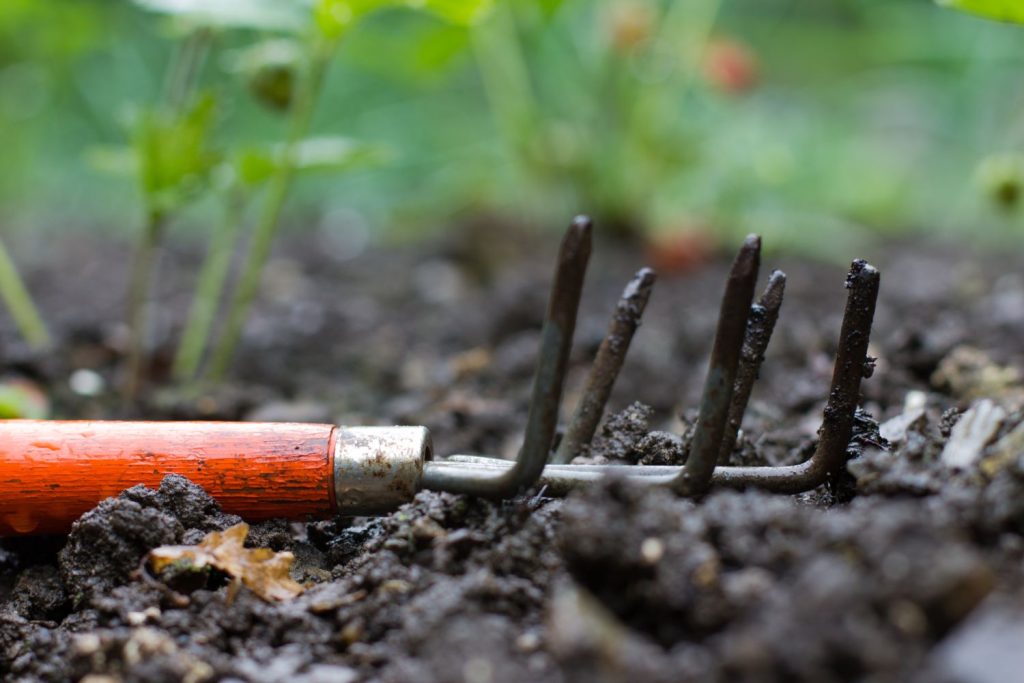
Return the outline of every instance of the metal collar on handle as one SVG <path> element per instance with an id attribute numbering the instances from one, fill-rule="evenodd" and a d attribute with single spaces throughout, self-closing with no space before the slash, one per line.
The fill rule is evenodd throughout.
<path id="1" fill-rule="evenodd" d="M 350 515 L 377 514 L 390 511 L 411 500 L 419 489 L 424 462 L 432 458 L 432 443 L 429 431 L 421 426 L 354 427 L 339 426 L 336 431 L 333 467 L 333 486 L 337 512 Z"/>

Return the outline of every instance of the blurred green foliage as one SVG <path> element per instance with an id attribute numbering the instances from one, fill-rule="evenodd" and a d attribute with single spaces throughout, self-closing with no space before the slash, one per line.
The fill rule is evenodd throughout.
<path id="1" fill-rule="evenodd" d="M 0 383 L 0 419 L 47 419 L 50 414 L 50 402 L 46 395 L 38 386 L 24 379 L 2 379 Z"/>
<path id="2" fill-rule="evenodd" d="M 1017 0 L 941 0 L 941 4 L 943 4 L 986 17 L 1002 21 L 1007 21 L 1017 23 L 1024 23 L 1024 5 Z"/>
<path id="3" fill-rule="evenodd" d="M 342 176 L 304 177 L 289 202 L 285 224 L 328 226 L 339 212 L 358 216 L 381 234 L 411 235 L 480 212 L 508 212 L 525 222 L 561 225 L 572 211 L 590 211 L 631 228 L 658 232 L 702 227 L 732 234 L 757 229 L 773 243 L 823 251 L 866 230 L 968 231 L 995 239 L 1015 234 L 1015 224 L 984 185 L 992 157 L 1016 153 L 1024 143 L 1024 86 L 1018 82 L 1024 47 L 1017 27 L 977 19 L 917 0 L 502 0 L 476 29 L 425 13 L 377 11 L 342 43 L 311 124 L 311 140 L 345 137 L 391 153 L 387 163 L 360 167 Z M 123 145 L 129 116 L 160 96 L 165 64 L 184 30 L 181 22 L 107 0 L 7 0 L 0 5 L 0 124 L 7 133 L 0 158 L 0 212 L 6 229 L 54 231 L 76 228 L 132 232 L 143 210 L 131 180 L 94 169 L 95 151 Z M 289 11 L 309 3 L 263 1 L 268 13 L 215 40 L 201 86 L 221 89 L 212 149 L 263 150 L 283 136 L 283 120 L 265 103 L 291 98 L 288 43 Z M 215 221 L 216 207 L 202 201 L 173 230 L 205 229 Z M 441 14 L 461 11 L 458 0 L 437 0 L 430 5 Z M 742 88 L 729 84 L 746 68 L 750 80 Z M 358 6 L 407 4 L 362 0 Z M 348 21 L 328 13 L 321 21 Z"/>

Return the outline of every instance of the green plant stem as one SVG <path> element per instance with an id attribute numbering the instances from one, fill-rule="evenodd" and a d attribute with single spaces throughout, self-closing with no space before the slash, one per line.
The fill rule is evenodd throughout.
<path id="1" fill-rule="evenodd" d="M 336 44 L 320 41 L 314 48 L 307 77 L 294 105 L 282 158 L 271 180 L 266 200 L 258 222 L 228 311 L 224 329 L 212 356 L 209 369 L 210 378 L 216 380 L 223 378 L 230 366 L 246 320 L 259 287 L 262 270 L 267 260 L 279 223 L 281 213 L 293 180 L 295 156 L 298 146 L 308 131 L 317 99 Z"/>
<path id="2" fill-rule="evenodd" d="M 489 20 L 476 25 L 471 32 L 471 46 L 487 99 L 499 130 L 507 147 L 526 165 L 535 166 L 528 141 L 536 131 L 536 123 L 542 118 L 530 78 L 529 69 L 521 47 L 513 8 L 508 3 L 499 3 L 495 7 Z"/>
<path id="3" fill-rule="evenodd" d="M 200 365 L 229 270 L 244 207 L 242 193 L 232 189 L 226 198 L 223 224 L 213 233 L 205 261 L 201 270 L 189 316 L 178 347 L 173 367 L 174 377 L 180 381 L 188 381 L 194 378 Z"/>
<path id="4" fill-rule="evenodd" d="M 134 400 L 145 378 L 145 356 L 148 327 L 146 306 L 152 284 L 152 273 L 156 252 L 162 239 L 163 227 L 167 219 L 166 212 L 153 207 L 153 196 L 145 196 L 148 206 L 145 226 L 132 269 L 128 295 L 129 307 L 130 343 L 127 375 L 124 387 L 125 400 Z M 193 32 L 174 54 L 168 69 L 163 96 L 165 110 L 176 116 L 184 108 L 198 87 L 200 73 L 213 35 L 208 29 L 200 29 Z"/>
<path id="5" fill-rule="evenodd" d="M 156 251 L 162 235 L 165 218 L 160 211 L 150 210 L 147 215 L 146 222 L 133 266 L 130 280 L 128 317 L 131 331 L 128 364 L 128 374 L 125 382 L 124 393 L 126 399 L 130 400 L 135 398 L 141 385 L 145 380 L 144 358 L 148 326 L 146 306 L 149 294 Z"/>
<path id="6" fill-rule="evenodd" d="M 211 44 L 213 35 L 209 29 L 201 28 L 192 32 L 179 47 L 173 57 L 169 68 L 164 90 L 164 102 L 169 111 L 178 112 L 188 106 L 189 100 L 197 88 L 200 74 Z"/>
<path id="7" fill-rule="evenodd" d="M 0 241 L 0 292 L 24 340 L 34 349 L 42 349 L 50 345 L 51 340 L 48 332 L 34 303 L 2 241 Z"/>

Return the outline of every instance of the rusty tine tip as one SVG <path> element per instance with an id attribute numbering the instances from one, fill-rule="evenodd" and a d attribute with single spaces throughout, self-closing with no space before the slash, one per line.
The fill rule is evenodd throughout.
<path id="1" fill-rule="evenodd" d="M 593 227 L 593 221 L 589 216 L 583 215 L 577 215 L 571 221 L 569 229 L 569 233 L 581 237 L 585 235 L 589 235 L 592 231 Z"/>
<path id="2" fill-rule="evenodd" d="M 627 353 L 651 294 L 657 276 L 651 268 L 643 268 L 630 280 L 616 306 L 608 331 L 599 348 L 588 376 L 584 392 L 553 458 L 555 464 L 567 464 L 591 442 Z"/>
<path id="3" fill-rule="evenodd" d="M 781 301 L 784 291 L 787 278 L 785 273 L 780 270 L 775 270 L 770 274 L 765 291 L 761 298 L 760 304 L 766 306 L 771 303 L 772 305 L 777 300 Z"/>
<path id="4" fill-rule="evenodd" d="M 868 282 L 872 280 L 877 280 L 880 276 L 879 271 L 865 260 L 861 259 L 856 259 L 851 264 L 846 283 L 848 289 L 854 286 L 860 282 Z"/>
<path id="5" fill-rule="evenodd" d="M 561 242 L 559 253 L 559 263 L 575 261 L 588 261 L 591 249 L 593 223 L 589 217 L 581 215 L 573 219 Z"/>
<path id="6" fill-rule="evenodd" d="M 561 242 L 545 320 L 541 332 L 541 343 L 535 371 L 523 443 L 515 464 L 499 475 L 470 471 L 425 470 L 423 484 L 425 488 L 496 498 L 510 497 L 532 486 L 541 475 L 548 459 L 557 424 L 561 398 L 591 246 L 592 221 L 584 216 L 577 216 L 572 222 Z"/>
<path id="7" fill-rule="evenodd" d="M 786 274 L 780 270 L 774 270 L 769 277 L 768 282 L 764 291 L 756 304 L 767 311 L 777 311 L 781 307 L 785 292 L 785 288 L 787 279 Z"/>
<path id="8" fill-rule="evenodd" d="M 575 322 L 584 275 L 591 253 L 593 224 L 589 217 L 580 215 L 573 219 L 561 242 L 558 254 L 558 263 L 549 301 L 548 316 L 563 325 L 567 324 L 570 335 Z"/>
<path id="9" fill-rule="evenodd" d="M 769 277 L 768 283 L 758 302 L 752 307 L 748 320 L 727 423 L 719 455 L 719 462 L 726 463 L 733 450 L 754 385 L 758 377 L 764 356 L 775 327 L 783 300 L 786 281 L 786 274 L 779 270 L 774 270 Z"/>
<path id="10" fill-rule="evenodd" d="M 761 249 L 761 239 L 759 235 L 751 234 L 746 237 L 735 259 L 730 275 L 732 277 L 747 277 L 752 270 L 756 270 L 759 264 L 760 253 Z"/>
<path id="11" fill-rule="evenodd" d="M 627 285 L 622 295 L 622 301 L 630 301 L 642 294 L 646 300 L 657 278 L 657 272 L 648 267 L 644 267 L 637 272 Z"/>
<path id="12" fill-rule="evenodd" d="M 575 228 L 589 229 L 592 228 L 593 222 L 590 216 L 583 214 L 579 214 L 574 217 L 571 222 L 571 226 Z"/>
<path id="13" fill-rule="evenodd" d="M 722 300 L 717 328 L 696 425 L 694 429 L 689 456 L 684 469 L 671 483 L 679 494 L 690 496 L 703 494 L 710 485 L 726 431 L 728 418 L 752 305 L 760 261 L 761 239 L 756 234 L 746 238 L 733 263 Z"/>

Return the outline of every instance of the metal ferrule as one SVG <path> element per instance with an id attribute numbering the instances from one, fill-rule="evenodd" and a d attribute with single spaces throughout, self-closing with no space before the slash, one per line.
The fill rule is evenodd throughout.
<path id="1" fill-rule="evenodd" d="M 411 500 L 419 489 L 424 462 L 432 458 L 432 444 L 429 430 L 420 426 L 350 427 L 340 426 L 336 429 L 333 465 L 333 487 L 337 514 L 366 515 L 388 512 Z"/>

